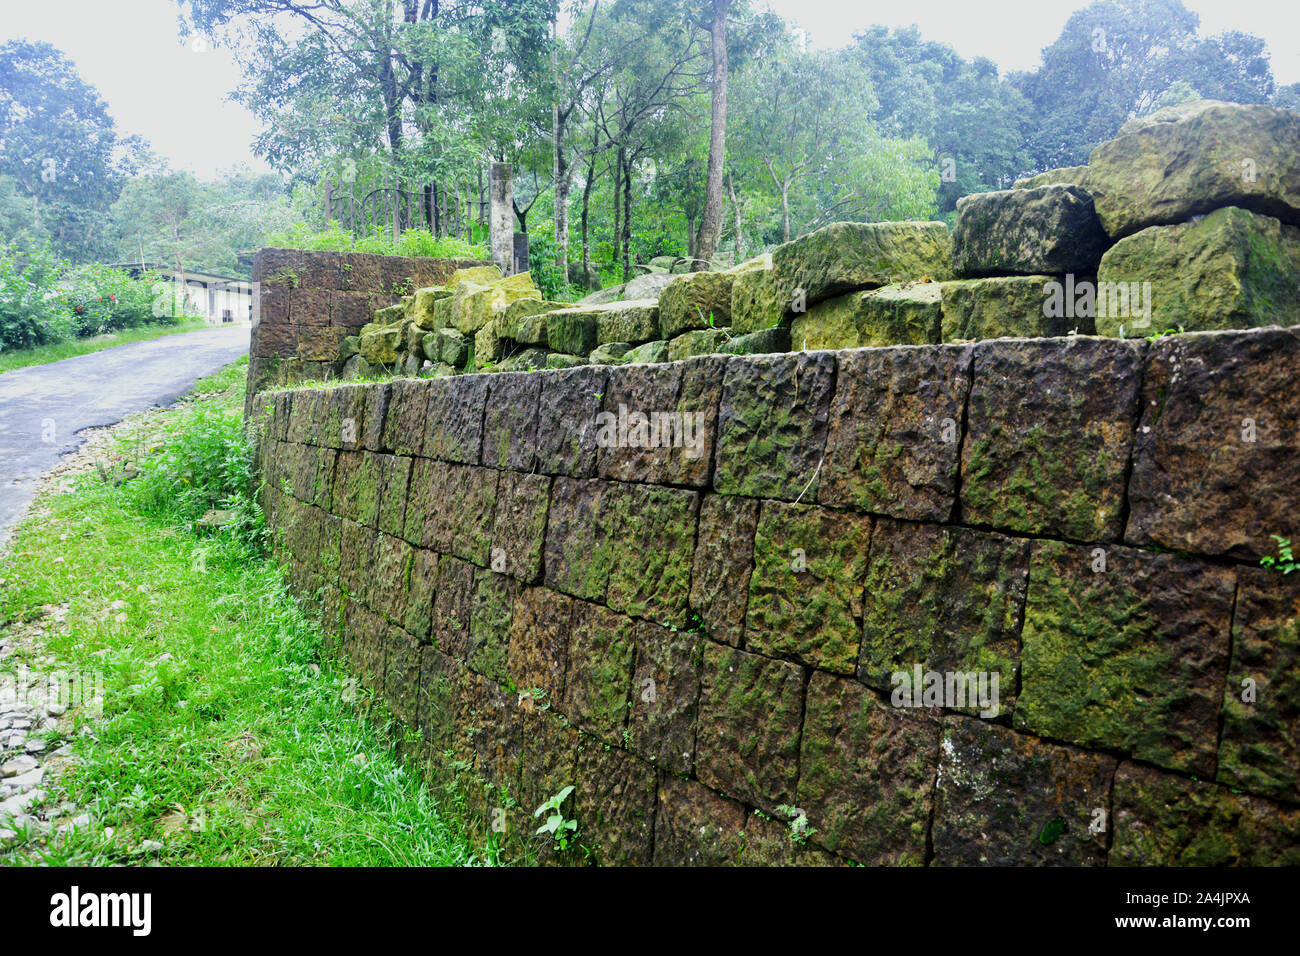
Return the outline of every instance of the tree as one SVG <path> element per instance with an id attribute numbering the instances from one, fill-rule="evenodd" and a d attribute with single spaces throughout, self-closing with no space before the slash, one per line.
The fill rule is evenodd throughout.
<path id="1" fill-rule="evenodd" d="M 1101 0 L 1071 16 L 1058 39 L 1043 51 L 1042 65 L 1034 71 L 1013 76 L 1012 81 L 1030 101 L 1037 121 L 1028 141 L 1034 170 L 1085 163 L 1092 148 L 1112 138 L 1126 120 L 1152 112 L 1175 84 L 1186 84 L 1199 95 L 1245 102 L 1266 102 L 1274 90 L 1262 40 L 1237 31 L 1201 40 L 1196 33 L 1200 18 L 1177 0 Z"/>
<path id="2" fill-rule="evenodd" d="M 33 231 L 50 235 L 60 251 L 75 261 L 87 261 L 99 251 L 104 213 L 118 194 L 126 177 L 131 173 L 143 144 L 136 138 L 119 139 L 114 122 L 96 90 L 82 79 L 67 56 L 49 44 L 15 40 L 0 46 L 0 171 L 29 200 Z"/>
<path id="3" fill-rule="evenodd" d="M 300 172 L 305 157 L 345 156 L 358 160 L 378 151 L 384 152 L 390 177 L 398 182 L 435 176 L 461 180 L 475 175 L 488 156 L 510 151 L 523 130 L 536 128 L 541 101 L 536 91 L 544 83 L 555 0 L 186 0 L 181 5 L 190 28 L 239 49 L 246 81 L 235 96 L 269 124 L 256 149 L 280 170 Z M 435 222 L 442 188 L 436 181 L 425 190 L 426 215 Z M 473 149 L 458 148 L 468 140 Z"/>
<path id="4" fill-rule="evenodd" d="M 723 173 L 725 161 L 725 140 L 727 109 L 728 63 L 726 26 L 729 0 L 712 0 L 712 18 L 710 31 L 712 60 L 710 141 L 706 182 L 704 211 L 696 243 L 694 270 L 707 270 L 718 243 L 721 227 Z"/>
<path id="5" fill-rule="evenodd" d="M 269 233 L 289 228 L 297 217 L 289 204 L 283 180 L 274 174 L 255 175 L 245 169 L 233 171 L 211 183 L 202 183 L 186 172 L 172 172 L 160 166 L 130 181 L 112 208 L 115 260 L 120 261 L 163 261 L 182 272 L 187 268 L 232 275 L 243 273 L 239 254 L 262 244 Z"/>
<path id="6" fill-rule="evenodd" d="M 857 36 L 847 55 L 867 74 L 880 105 L 873 118 L 882 135 L 898 137 L 921 137 L 932 146 L 934 163 L 942 174 L 938 200 L 940 212 L 951 213 L 961 195 L 984 190 L 1006 188 L 1030 163 L 1024 143 L 1030 120 L 1030 106 L 1019 92 L 999 76 L 995 63 L 982 57 L 967 62 L 947 45 L 924 41 L 915 27 L 891 31 L 884 27 L 874 27 Z"/>

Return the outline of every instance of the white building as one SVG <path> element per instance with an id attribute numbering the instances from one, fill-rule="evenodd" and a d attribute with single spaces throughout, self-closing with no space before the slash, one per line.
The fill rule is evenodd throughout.
<path id="1" fill-rule="evenodd" d="M 252 282 L 244 279 L 199 271 L 184 270 L 183 274 L 171 266 L 155 262 L 111 263 L 114 268 L 122 269 L 137 278 L 150 273 L 170 278 L 175 287 L 174 299 L 178 308 L 183 301 L 187 312 L 200 314 L 211 324 L 251 321 L 254 299 Z"/>

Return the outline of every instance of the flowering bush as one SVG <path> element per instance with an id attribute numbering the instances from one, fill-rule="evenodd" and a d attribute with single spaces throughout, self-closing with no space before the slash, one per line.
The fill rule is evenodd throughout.
<path id="1" fill-rule="evenodd" d="M 21 238 L 0 242 L 0 349 L 22 349 L 149 324 L 180 322 L 187 317 L 171 310 L 172 284 L 166 280 L 165 293 L 160 293 L 159 277 L 133 278 L 122 270 L 100 265 L 70 266 L 45 245 Z M 162 308 L 153 308 L 157 300 Z"/>
<path id="2" fill-rule="evenodd" d="M 29 348 L 71 337 L 75 323 L 59 292 L 58 283 L 67 263 L 54 254 L 47 245 L 38 245 L 19 238 L 11 241 L 0 240 L 0 349 Z"/>
<path id="3" fill-rule="evenodd" d="M 86 265 L 73 268 L 66 277 L 64 298 L 73 315 L 76 336 L 87 336 L 150 324 L 181 321 L 185 316 L 168 314 L 173 310 L 165 308 L 155 310 L 155 285 L 162 277 L 152 276 L 135 279 L 124 271 L 100 265 Z M 170 305 L 170 297 L 164 296 L 163 306 Z"/>

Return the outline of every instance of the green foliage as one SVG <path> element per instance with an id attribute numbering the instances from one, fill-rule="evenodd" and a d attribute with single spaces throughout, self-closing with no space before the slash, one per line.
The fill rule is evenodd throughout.
<path id="1" fill-rule="evenodd" d="M 534 283 L 541 292 L 544 299 L 551 301 L 571 301 L 574 297 L 574 293 L 586 294 L 580 290 L 571 288 L 567 276 L 557 266 L 556 259 L 557 249 L 554 237 L 553 225 L 549 222 L 529 232 L 529 270 Z"/>
<path id="2" fill-rule="evenodd" d="M 24 349 L 62 340 L 73 335 L 74 320 L 59 294 L 58 283 L 67 263 L 56 255 L 46 243 L 37 243 L 20 238 L 7 242 L 0 242 L 0 349 Z"/>
<path id="3" fill-rule="evenodd" d="M 1043 845 L 1049 845 L 1056 841 L 1061 835 L 1068 831 L 1068 824 L 1063 818 L 1057 817 L 1045 824 L 1041 829 L 1038 836 L 1039 842 Z"/>
<path id="4" fill-rule="evenodd" d="M 377 228 L 368 235 L 358 238 L 336 221 L 332 221 L 323 229 L 303 223 L 298 223 L 288 229 L 272 233 L 265 238 L 268 246 L 322 251 L 353 252 L 414 257 L 486 259 L 488 255 L 487 247 L 452 237 L 435 238 L 428 229 L 406 229 L 395 243 L 390 231 Z"/>
<path id="5" fill-rule="evenodd" d="M 68 615 L 43 641 L 42 654 L 54 657 L 54 670 L 97 675 L 102 681 L 102 717 L 72 705 L 59 724 L 75 756 L 64 771 L 43 781 L 51 803 L 74 802 L 95 824 L 62 833 L 20 835 L 0 846 L 0 865 L 137 865 L 154 859 L 165 865 L 291 866 L 296 865 L 429 866 L 492 865 L 494 854 L 469 837 L 452 792 L 430 786 L 395 755 L 399 724 L 326 651 L 327 634 L 288 594 L 281 570 L 228 535 L 202 536 L 140 512 L 133 505 L 131 484 L 104 483 L 93 473 L 76 479 L 73 489 L 44 497 L 40 516 L 15 529 L 15 545 L 0 556 L 0 622 L 38 620 L 43 605 L 62 604 Z M 204 396 L 180 417 L 242 407 L 242 368 L 233 368 L 195 389 Z M 142 852 L 146 839 L 162 844 L 155 856 Z"/>
<path id="6" fill-rule="evenodd" d="M 235 276 L 247 274 L 240 254 L 263 246 L 268 233 L 291 226 L 299 214 L 292 208 L 283 179 L 276 175 L 257 175 L 244 170 L 232 171 L 211 182 L 201 182 L 187 172 L 173 172 L 159 166 L 129 181 L 110 211 L 113 260 L 124 262 L 153 261 Z"/>
<path id="7" fill-rule="evenodd" d="M 1154 333 L 1152 335 L 1145 337 L 1146 341 L 1153 344 L 1170 335 L 1181 334 L 1186 331 L 1182 325 L 1175 327 L 1169 327 L 1162 331 Z"/>
<path id="8" fill-rule="evenodd" d="M 171 309 L 171 283 L 161 286 L 154 279 L 134 279 L 124 271 L 100 265 L 87 265 L 72 268 L 45 243 L 20 238 L 0 245 L 0 349 L 27 349 L 77 338 L 156 324 L 182 322 L 186 317 Z M 155 308 L 161 294 L 168 309 Z"/>
<path id="9" fill-rule="evenodd" d="M 182 310 L 173 308 L 173 285 L 170 279 L 153 275 L 137 280 L 122 270 L 102 265 L 90 264 L 73 268 L 65 279 L 62 299 L 71 310 L 75 319 L 74 333 L 79 336 L 95 335 L 169 321 L 182 322 L 186 317 Z"/>
<path id="10" fill-rule="evenodd" d="M 242 409 L 199 404 L 168 423 L 162 449 L 138 461 L 139 476 L 128 484 L 131 500 L 144 515 L 192 524 L 213 509 L 225 512 L 224 530 L 250 547 L 261 547 L 265 521 L 255 497 L 256 486 L 252 451 L 243 428 Z"/>
<path id="11" fill-rule="evenodd" d="M 1055 42 L 1044 49 L 1039 69 L 1010 78 L 1030 103 L 1034 123 L 1027 130 L 1031 162 L 1035 170 L 1086 163 L 1092 147 L 1114 136 L 1127 119 L 1147 114 L 1194 91 L 1196 96 L 1250 103 L 1266 103 L 1274 93 L 1274 83 L 1263 40 L 1240 31 L 1202 38 L 1198 32 L 1200 17 L 1178 0 L 1103 0 L 1073 13 Z"/>
<path id="12" fill-rule="evenodd" d="M 70 58 L 47 43 L 12 40 L 0 45 L 0 173 L 8 177 L 18 193 L 28 198 L 32 236 L 50 238 L 59 254 L 75 261 L 90 261 L 103 255 L 105 212 L 118 194 L 126 177 L 134 171 L 142 145 L 136 138 L 119 138 L 113 121 L 97 91 L 80 76 Z"/>
<path id="13" fill-rule="evenodd" d="M 1300 564 L 1294 557 L 1292 550 L 1291 540 L 1277 535 L 1270 535 L 1277 542 L 1278 556 L 1266 556 L 1259 561 L 1262 566 L 1275 569 L 1281 571 L 1284 575 L 1300 568 Z"/>
<path id="14" fill-rule="evenodd" d="M 538 807 L 534 814 L 535 818 L 547 814 L 545 822 L 537 829 L 536 834 L 551 834 L 557 850 L 564 852 L 575 846 L 578 838 L 578 825 L 576 820 L 566 816 L 563 805 L 576 788 L 571 785 L 565 787 Z"/>
<path id="15" fill-rule="evenodd" d="M 805 812 L 797 807 L 783 804 L 776 808 L 777 812 L 788 819 L 789 834 L 793 843 L 798 846 L 804 846 L 810 837 L 818 831 L 810 826 Z"/>

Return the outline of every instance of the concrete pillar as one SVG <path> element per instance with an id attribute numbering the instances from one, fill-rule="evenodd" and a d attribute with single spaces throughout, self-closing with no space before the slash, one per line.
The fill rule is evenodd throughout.
<path id="1" fill-rule="evenodd" d="M 490 228 L 490 240 L 489 245 L 491 260 L 501 268 L 503 275 L 513 275 L 514 245 L 514 218 L 512 196 L 512 172 L 510 164 L 493 161 L 490 166 L 489 184 Z"/>

